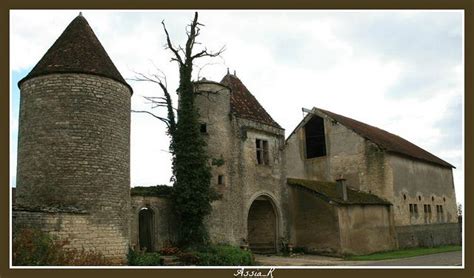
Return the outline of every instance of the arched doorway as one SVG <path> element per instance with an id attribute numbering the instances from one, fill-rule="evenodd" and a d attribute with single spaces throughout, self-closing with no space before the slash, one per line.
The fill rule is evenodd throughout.
<path id="1" fill-rule="evenodd" d="M 139 212 L 139 245 L 141 250 L 145 250 L 147 252 L 154 252 L 154 239 L 153 241 L 154 233 L 154 212 L 149 208 L 144 207 Z"/>
<path id="2" fill-rule="evenodd" d="M 247 238 L 250 249 L 256 253 L 276 253 L 277 222 L 277 216 L 275 212 L 273 202 L 267 196 L 260 196 L 254 200 L 249 210 L 247 221 L 248 236 Z"/>

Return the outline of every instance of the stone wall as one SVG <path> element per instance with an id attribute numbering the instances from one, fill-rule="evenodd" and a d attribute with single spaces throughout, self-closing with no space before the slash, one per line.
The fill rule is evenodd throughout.
<path id="1" fill-rule="evenodd" d="M 442 223 L 440 224 L 418 225 L 396 226 L 396 230 L 399 248 L 424 247 L 429 247 L 445 245 L 460 245 L 462 240 L 460 223 Z"/>
<path id="2" fill-rule="evenodd" d="M 438 223 L 457 223 L 457 207 L 453 180 L 452 169 L 428 163 L 413 160 L 393 154 L 391 154 L 388 159 L 393 178 L 393 186 L 394 194 L 390 201 L 394 204 L 395 212 L 395 222 L 397 226 L 433 224 Z M 418 213 L 410 213 L 409 204 L 416 204 Z M 443 211 L 439 216 L 435 206 L 443 206 Z M 425 213 L 424 208 L 425 205 L 430 205 L 431 213 Z"/>
<path id="3" fill-rule="evenodd" d="M 131 217 L 131 233 L 130 244 L 133 249 L 138 250 L 139 246 L 139 213 L 142 208 L 147 208 L 153 210 L 154 226 L 154 248 L 157 252 L 162 248 L 170 245 L 170 243 L 175 243 L 176 228 L 170 202 L 170 200 L 166 197 L 136 196 L 132 196 Z"/>
<path id="4" fill-rule="evenodd" d="M 106 221 L 99 219 L 95 216 L 87 213 L 78 213 L 56 212 L 56 213 L 36 211 L 13 210 L 12 219 L 13 234 L 23 228 L 28 228 L 42 231 L 51 235 L 59 240 L 65 240 L 69 241 L 65 248 L 73 248 L 79 251 L 83 250 L 99 252 L 112 262 L 116 264 L 126 264 L 125 256 L 128 252 L 129 240 L 124 238 L 120 227 L 109 225 Z"/>
<path id="5" fill-rule="evenodd" d="M 285 183 L 283 150 L 284 138 L 284 130 L 253 121 L 240 118 L 231 112 L 230 103 L 230 90 L 221 84 L 210 81 L 201 81 L 196 84 L 196 106 L 199 110 L 201 123 L 207 123 L 207 131 L 204 135 L 210 160 L 212 177 L 211 185 L 223 196 L 212 203 L 212 212 L 206 219 L 211 239 L 214 243 L 227 243 L 240 246 L 248 235 L 248 214 L 253 201 L 259 197 L 263 196 L 269 199 L 275 209 L 277 241 L 288 236 L 288 225 L 286 213 L 287 197 Z M 257 165 L 255 141 L 257 138 L 267 140 L 269 153 L 269 165 Z M 223 184 L 218 184 L 218 175 L 223 175 Z"/>
<path id="6" fill-rule="evenodd" d="M 292 224 L 291 227 L 292 242 L 294 246 L 304 248 L 307 252 L 340 254 L 342 250 L 340 239 L 339 214 L 336 207 L 321 199 L 308 190 L 291 186 L 289 187 L 290 197 L 290 212 Z"/>
<path id="7" fill-rule="evenodd" d="M 338 211 L 342 254 L 368 254 L 376 252 L 391 250 L 397 249 L 397 244 L 393 221 L 393 215 L 390 211 L 392 207 L 385 205 L 352 205 L 348 206 L 339 206 Z"/>
<path id="8" fill-rule="evenodd" d="M 26 80 L 21 85 L 21 92 L 19 124 L 18 162 L 16 202 L 19 207 L 36 209 L 43 207 L 73 207 L 90 212 L 87 223 L 93 227 L 107 227 L 115 232 L 109 241 L 129 243 L 130 185 L 130 101 L 131 93 L 128 87 L 114 80 L 96 75 L 80 74 L 51 74 Z M 127 252 L 126 248 L 115 254 L 125 260 Z M 101 238 L 97 236 L 97 246 L 103 244 Z"/>
<path id="9" fill-rule="evenodd" d="M 288 177 L 324 181 L 334 181 L 342 175 L 346 180 L 348 186 L 384 197 L 391 195 L 391 189 L 385 186 L 387 178 L 385 168 L 385 153 L 374 144 L 366 139 L 320 112 L 315 112 L 315 116 L 323 117 L 324 122 L 326 149 L 326 155 L 319 157 L 308 159 L 306 157 L 305 131 L 304 126 L 310 119 L 312 115 L 308 115 L 289 137 L 286 142 L 286 147 L 285 154 L 287 162 L 287 171 Z"/>

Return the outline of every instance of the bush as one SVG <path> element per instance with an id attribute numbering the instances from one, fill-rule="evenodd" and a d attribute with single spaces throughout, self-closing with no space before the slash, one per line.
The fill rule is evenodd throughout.
<path id="1" fill-rule="evenodd" d="M 161 261 L 160 254 L 158 253 L 147 253 L 143 251 L 135 251 L 131 249 L 130 249 L 127 257 L 129 266 L 157 266 L 161 265 Z"/>
<path id="2" fill-rule="evenodd" d="M 69 243 L 65 240 L 58 240 L 43 232 L 31 229 L 22 229 L 14 233 L 12 255 L 13 265 L 20 266 L 90 266 L 111 265 L 111 262 L 104 258 L 104 257 L 101 253 L 89 251 L 73 249 L 71 248 L 67 249 L 63 248 Z"/>
<path id="3" fill-rule="evenodd" d="M 238 247 L 227 245 L 214 245 L 211 246 L 180 254 L 179 258 L 183 263 L 188 264 L 193 264 L 203 266 L 235 266 L 252 265 L 254 264 L 252 252 L 243 250 Z"/>

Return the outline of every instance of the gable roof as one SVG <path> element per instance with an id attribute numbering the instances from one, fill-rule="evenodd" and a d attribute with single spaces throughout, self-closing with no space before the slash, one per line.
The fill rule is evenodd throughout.
<path id="1" fill-rule="evenodd" d="M 338 122 L 365 138 L 376 144 L 384 150 L 427 162 L 436 164 L 444 167 L 455 168 L 454 166 L 421 148 L 406 140 L 394 134 L 370 125 L 358 121 L 332 112 L 315 107 L 314 109 L 318 110 Z"/>
<path id="2" fill-rule="evenodd" d="M 343 200 L 339 195 L 336 188 L 336 182 L 319 181 L 299 179 L 289 178 L 287 180 L 287 184 L 293 186 L 303 188 L 311 191 L 320 197 L 328 202 L 330 201 L 334 202 L 338 204 L 349 205 L 392 205 L 389 201 L 383 199 L 373 194 L 368 193 L 361 191 L 356 190 L 350 187 L 347 187 L 347 200 Z"/>
<path id="3" fill-rule="evenodd" d="M 242 82 L 241 80 L 234 75 L 228 74 L 219 82 L 231 89 L 230 103 L 231 101 L 231 112 L 238 116 L 242 118 L 251 120 L 272 126 L 277 128 L 282 129 L 280 125 L 275 121 L 272 118 L 261 105 L 258 101 L 250 92 Z"/>
<path id="4" fill-rule="evenodd" d="M 132 92 L 132 88 L 126 82 L 115 66 L 85 18 L 81 14 L 72 21 L 27 76 L 18 82 L 18 85 L 27 80 L 36 77 L 56 73 L 81 73 L 92 74 L 107 77 L 115 80 L 127 86 Z"/>

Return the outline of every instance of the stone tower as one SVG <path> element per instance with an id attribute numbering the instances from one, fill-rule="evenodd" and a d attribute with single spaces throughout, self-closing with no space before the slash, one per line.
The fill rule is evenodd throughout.
<path id="1" fill-rule="evenodd" d="M 96 250 L 119 263 L 125 260 L 129 244 L 130 178 L 130 110 L 132 90 L 120 74 L 84 17 L 80 14 L 68 26 L 29 74 L 18 83 L 21 93 L 19 127 L 17 186 L 17 206 L 14 213 L 15 225 L 33 226 L 48 232 L 67 237 L 72 247 Z M 53 211 L 58 214 L 46 213 Z"/>

